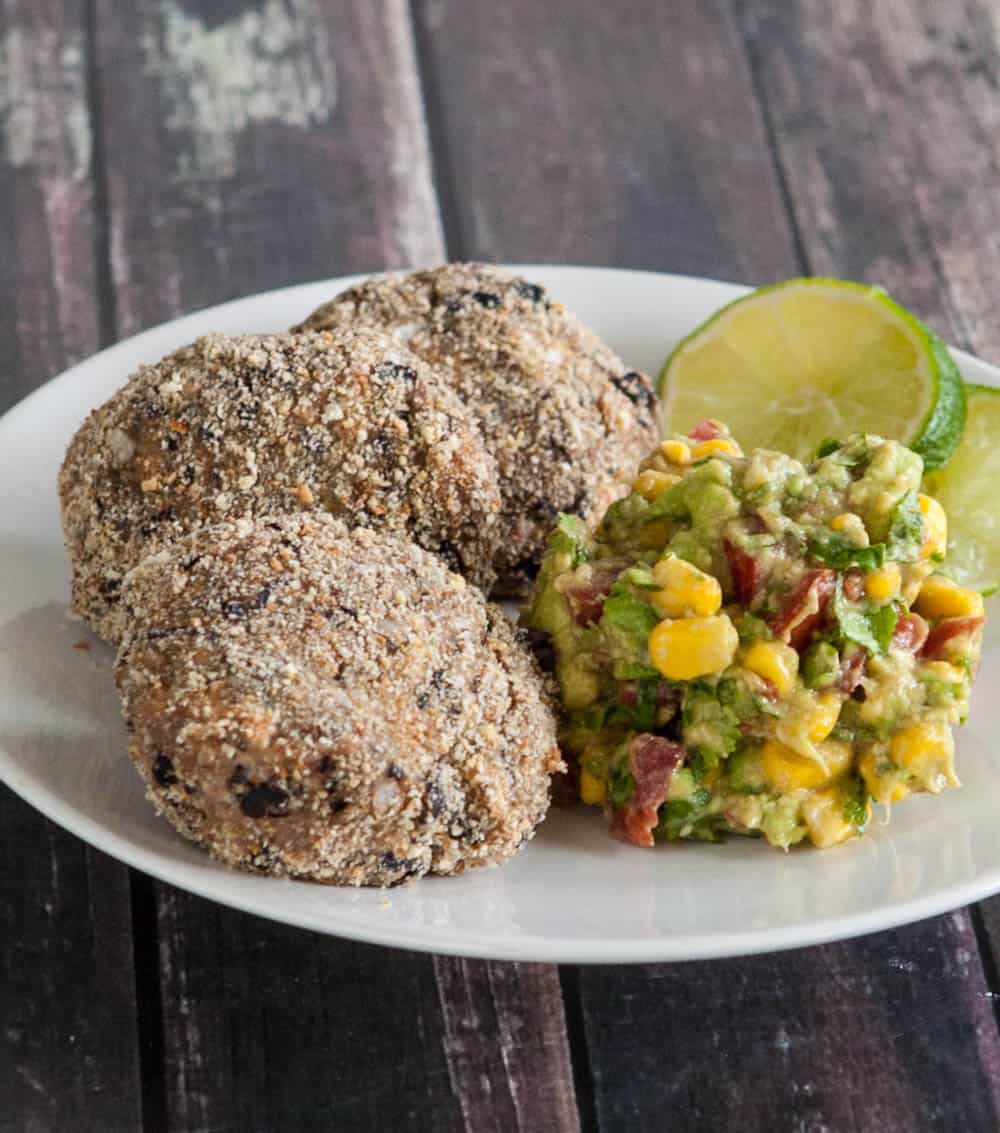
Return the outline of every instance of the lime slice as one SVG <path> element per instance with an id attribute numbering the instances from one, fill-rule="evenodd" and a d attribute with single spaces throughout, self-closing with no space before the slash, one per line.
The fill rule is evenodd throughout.
<path id="1" fill-rule="evenodd" d="M 767 447 L 808 459 L 820 441 L 862 431 L 902 440 L 922 455 L 927 469 L 944 465 L 961 438 L 966 410 L 961 375 L 943 343 L 935 334 L 876 287 L 825 278 L 800 278 L 760 289 L 722 309 L 678 345 L 661 369 L 658 388 L 664 431 L 684 433 L 704 417 L 724 419 L 744 448 Z"/>
<path id="2" fill-rule="evenodd" d="M 949 520 L 948 549 L 943 571 L 962 584 L 991 593 L 1000 582 L 1000 505 L 997 498 L 997 488 L 1000 483 L 1000 389 L 968 384 L 966 388 L 968 411 L 965 431 L 960 445 L 945 468 L 929 474 L 925 479 L 926 490 L 943 505 Z"/>

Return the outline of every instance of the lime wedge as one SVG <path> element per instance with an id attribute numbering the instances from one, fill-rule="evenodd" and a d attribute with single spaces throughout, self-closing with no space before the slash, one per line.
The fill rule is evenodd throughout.
<path id="1" fill-rule="evenodd" d="M 1000 504 L 997 493 L 1000 482 L 1000 389 L 968 384 L 966 391 L 968 410 L 966 426 L 961 443 L 946 468 L 930 473 L 925 479 L 926 490 L 943 504 L 949 523 L 948 548 L 943 570 L 961 584 L 987 592 L 995 590 L 1000 582 Z"/>
<path id="2" fill-rule="evenodd" d="M 708 416 L 727 422 L 745 449 L 766 446 L 807 460 L 821 441 L 863 431 L 903 441 L 922 455 L 927 468 L 941 467 L 957 447 L 964 425 L 965 407 L 961 375 L 943 343 L 933 332 L 876 287 L 825 278 L 800 278 L 760 289 L 724 308 L 677 345 L 660 372 L 661 421 L 666 432 L 684 432 Z"/>

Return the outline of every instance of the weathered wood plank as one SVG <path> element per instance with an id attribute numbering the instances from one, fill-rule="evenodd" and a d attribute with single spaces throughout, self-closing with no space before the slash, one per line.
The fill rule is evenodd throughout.
<path id="1" fill-rule="evenodd" d="M 143 0 L 127 8 L 98 0 L 99 94 L 108 145 L 111 252 L 118 326 L 122 334 L 199 305 L 309 277 L 444 259 L 407 4 L 330 0 L 211 3 Z M 421 1130 L 576 1129 L 575 1108 L 556 970 L 472 964 L 383 951 L 305 935 L 209 905 L 165 886 L 155 886 L 157 914 L 149 934 L 158 938 L 165 1073 L 160 1088 L 168 1128 L 182 1130 L 310 1128 Z M 485 1021 L 483 1031 L 467 1029 L 469 1016 Z M 536 1105 L 548 1124 L 532 1124 Z"/>
<path id="2" fill-rule="evenodd" d="M 865 1130 L 906 1133 L 916 1130 L 995 1130 L 996 1029 L 967 915 L 960 914 L 894 932 L 808 951 L 733 962 L 587 971 L 583 983 L 584 1004 L 601 1129 Z"/>
<path id="3" fill-rule="evenodd" d="M 96 0 L 100 72 L 99 96 L 109 147 L 110 247 L 120 336 L 176 313 L 283 284 L 355 270 L 429 262 L 441 254 L 441 239 L 404 0 L 375 5 L 336 0 L 274 0 L 220 5 L 192 0 L 144 0 L 124 7 L 113 0 Z"/>
<path id="4" fill-rule="evenodd" d="M 99 335 L 93 238 L 92 140 L 88 107 L 86 25 L 83 0 L 4 0 L 0 5 L 0 288 L 6 301 L 0 306 L 0 340 L 3 344 L 3 372 L 0 376 L 0 411 L 72 362 L 97 348 Z"/>
<path id="5" fill-rule="evenodd" d="M 453 255 L 512 261 L 596 262 L 766 281 L 787 273 L 794 251 L 767 150 L 764 126 L 754 99 L 736 25 L 723 2 L 652 4 L 639 0 L 581 6 L 568 0 L 545 3 L 468 4 L 460 0 L 418 0 L 415 9 Z"/>
<path id="6" fill-rule="evenodd" d="M 956 341 L 1000 361 L 1000 331 L 994 309 L 995 282 L 1000 274 L 1000 201 L 996 189 L 1000 144 L 1000 15 L 991 0 L 974 0 L 962 5 L 937 4 L 930 0 L 891 0 L 879 5 L 802 0 L 792 5 L 769 0 L 737 5 L 774 130 L 778 155 L 812 271 L 881 283 Z"/>
<path id="7" fill-rule="evenodd" d="M 0 786 L 0 1130 L 112 1130 L 137 1128 L 141 1108 L 128 875 L 125 869 L 57 828 Z M 87 84 L 87 42 L 84 3 L 70 0 L 3 0 L 0 4 L 0 294 L 0 340 L 3 344 L 0 411 L 74 360 L 98 348 L 100 330 L 93 236 L 94 208 Z"/>
<path id="8" fill-rule="evenodd" d="M 573 1075 L 558 973 L 553 966 L 472 961 L 438 956 L 434 961 L 444 1026 L 444 1047 L 454 1093 L 460 1101 L 466 1129 L 473 1133 L 533 1133 L 537 1130 L 569 1133 L 580 1129 L 573 1084 Z"/>
<path id="9" fill-rule="evenodd" d="M 903 98 L 860 154 L 873 110 L 866 98 L 844 94 L 861 66 L 877 72 L 882 62 L 868 41 L 883 34 L 871 6 L 830 7 L 819 3 L 738 5 L 608 6 L 582 20 L 569 0 L 539 6 L 522 0 L 486 10 L 454 0 L 420 0 L 416 8 L 453 256 L 626 263 L 758 281 L 810 269 L 879 278 L 954 336 L 952 291 L 970 275 L 953 256 L 950 275 L 938 261 L 925 213 L 899 215 L 912 183 L 925 200 L 953 181 L 897 139 L 920 122 L 899 122 Z M 579 995 L 566 1009 L 582 1017 L 587 1070 L 577 1080 L 593 1084 L 593 1106 L 600 1128 L 994 1129 L 999 1045 L 986 981 L 967 912 L 865 940 L 778 956 L 677 967 L 579 969 L 566 981 Z M 851 37 L 829 39 L 833 19 L 853 20 Z M 831 86 L 812 86 L 820 47 Z M 818 179 L 817 169 L 837 178 L 835 190 Z M 901 13 L 883 36 L 899 35 Z M 887 66 L 882 83 L 896 83 L 896 71 Z M 971 241 L 991 238 L 983 225 Z"/>

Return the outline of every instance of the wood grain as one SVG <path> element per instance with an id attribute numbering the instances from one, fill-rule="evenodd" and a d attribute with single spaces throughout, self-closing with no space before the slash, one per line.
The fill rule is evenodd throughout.
<path id="1" fill-rule="evenodd" d="M 274 0 L 218 5 L 177 0 L 143 0 L 123 6 L 111 0 L 96 0 L 100 74 L 99 103 L 108 143 L 109 251 L 114 283 L 118 334 L 124 335 L 176 313 L 270 287 L 358 270 L 422 263 L 440 256 L 441 243 L 405 0 L 371 4 L 341 0 Z"/>
<path id="2" fill-rule="evenodd" d="M 71 362 L 93 351 L 98 345 L 99 327 L 93 235 L 94 199 L 91 176 L 92 140 L 88 102 L 88 65 L 84 0 L 4 0 L 0 5 L 0 288 L 6 300 L 0 307 L 0 333 L 4 365 L 0 390 L 0 412 Z"/>
<path id="3" fill-rule="evenodd" d="M 217 4 L 144 0 L 125 9 L 98 0 L 99 100 L 106 137 L 110 254 L 118 330 L 125 333 L 199 305 L 313 276 L 439 260 L 444 256 L 407 4 L 301 0 Z M 305 935 L 210 905 L 166 886 L 154 886 L 155 915 L 145 930 L 162 979 L 144 998 L 147 1017 L 160 1013 L 163 1077 L 147 1085 L 165 1115 L 159 1128 L 182 1130 L 309 1128 L 420 1130 L 576 1129 L 572 1080 L 555 969 L 469 964 L 380 950 Z M 470 1016 L 485 1021 L 482 1032 L 465 1024 Z M 537 1110 L 547 1123 L 531 1124 Z"/>
<path id="4" fill-rule="evenodd" d="M 910 21 L 880 24 L 869 5 L 751 4 L 605 8 L 578 21 L 572 4 L 515 2 L 486 11 L 451 0 L 421 0 L 416 8 L 452 256 L 629 264 L 756 281 L 807 269 L 881 278 L 946 332 L 961 334 L 951 288 L 969 273 L 958 268 L 954 284 L 938 261 L 926 211 L 910 211 L 908 185 L 928 196 L 944 171 L 916 163 L 917 150 L 901 137 L 919 130 L 920 120 L 903 116 L 902 98 L 885 111 L 869 87 L 853 102 L 844 93 L 859 71 L 882 70 L 885 39 Z M 961 913 L 866 940 L 772 957 L 674 967 L 580 969 L 564 982 L 574 993 L 565 1010 L 583 1021 L 576 1080 L 594 1092 L 578 1102 L 601 1129 L 995 1129 L 998 1042 L 991 997 L 969 915 Z M 851 21 L 850 37 L 830 33 L 834 20 Z M 886 64 L 880 83 L 892 85 L 897 73 Z M 993 240 L 992 230 L 980 226 L 977 239 Z"/>
<path id="5" fill-rule="evenodd" d="M 722 0 L 677 4 L 652 4 L 639 0 L 581 6 L 570 0 L 471 5 L 461 0 L 418 0 L 415 8 L 452 255 L 498 260 L 614 264 L 767 281 L 787 273 L 793 249 L 736 25 Z"/>
<path id="6" fill-rule="evenodd" d="M 854 4 L 830 5 L 818 0 L 800 0 L 795 5 L 759 0 L 737 6 L 758 75 L 799 229 L 812 271 L 878 282 L 960 344 L 1000 362 L 1000 329 L 994 311 L 995 285 L 1000 273 L 1000 199 L 996 191 L 1000 148 L 1000 10 L 988 0 L 942 5 L 930 0 L 890 0 L 878 5 Z"/>
<path id="7" fill-rule="evenodd" d="M 0 1129 L 7 1131 L 73 1129 L 101 1131 L 136 1128 L 139 1120 L 139 1071 L 128 871 L 49 823 L 5 788 L 0 786 Z M 82 3 L 47 0 L 4 0 L 0 5 L 0 290 L 0 340 L 3 344 L 0 411 L 98 344 L 101 324 L 96 284 L 86 21 Z"/>
<path id="8" fill-rule="evenodd" d="M 802 952 L 730 962 L 584 971 L 582 991 L 600 1124 L 603 1129 L 879 1130 L 883 1133 L 911 1133 L 915 1130 L 995 1130 L 995 1085 L 998 1069 L 995 1025 L 968 917 L 960 915 L 926 922 L 906 930 Z"/>
<path id="9" fill-rule="evenodd" d="M 530 1133 L 540 1129 L 554 1133 L 574 1133 L 580 1129 L 560 983 L 553 966 L 474 961 L 439 956 L 434 959 L 444 1031 L 443 1038 L 454 1095 L 459 1099 L 466 1128 L 471 1133 Z"/>

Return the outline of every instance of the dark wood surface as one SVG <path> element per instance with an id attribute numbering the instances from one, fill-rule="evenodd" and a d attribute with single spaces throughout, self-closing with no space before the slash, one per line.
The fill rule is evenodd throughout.
<path id="1" fill-rule="evenodd" d="M 677 3 L 441 0 L 0 0 L 0 404 L 4 407 L 101 345 L 187 310 L 293 281 L 457 258 L 618 264 L 763 282 L 805 270 L 882 282 L 953 340 L 1000 361 L 992 286 L 1000 274 L 1000 30 L 991 0 L 834 5 L 817 0 L 681 0 Z M 478 962 L 387 951 L 307 934 L 224 909 L 131 872 L 54 827 L 0 788 L 0 1131 L 491 1130 L 995 1130 L 1000 1122 L 1000 1032 L 996 1017 L 1000 906 L 996 901 L 887 934 L 777 956 L 689 965 L 579 968 Z"/>

